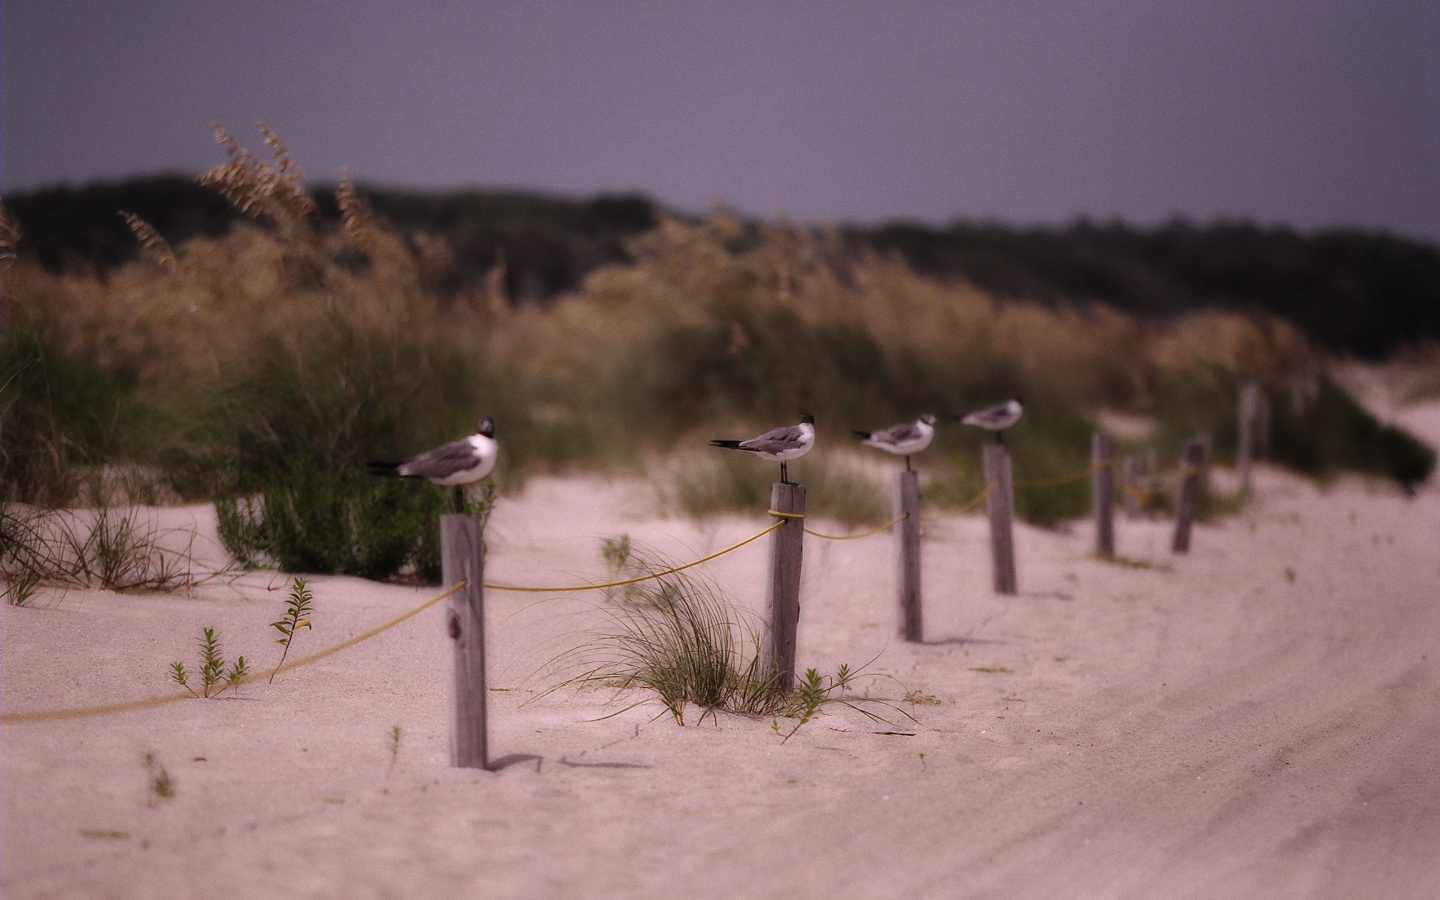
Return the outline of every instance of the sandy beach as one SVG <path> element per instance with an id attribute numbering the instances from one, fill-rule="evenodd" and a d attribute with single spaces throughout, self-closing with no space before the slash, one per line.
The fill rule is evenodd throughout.
<path id="1" fill-rule="evenodd" d="M 1440 487 L 1407 499 L 1393 485 L 1350 477 L 1325 487 L 1261 466 L 1255 500 L 1236 516 L 1197 528 L 1190 555 L 1170 554 L 1170 521 L 1117 519 L 1119 563 L 1092 558 L 1090 526 L 1016 532 L 1020 595 L 992 593 L 985 520 L 973 514 L 927 524 L 923 541 L 926 643 L 899 640 L 890 535 L 836 543 L 806 538 L 799 667 L 866 667 L 858 690 L 900 707 L 888 725 L 832 705 L 783 744 L 771 721 L 724 715 L 682 727 L 640 696 L 595 688 L 546 692 L 565 674 L 549 664 L 600 622 L 603 596 L 487 593 L 492 758 L 511 763 L 494 772 L 450 768 L 441 613 L 436 607 L 352 649 L 212 701 L 195 699 L 131 713 L 3 727 L 3 890 L 5 897 L 317 897 L 1437 897 L 1440 880 Z M 217 627 L 227 656 L 243 654 L 259 669 L 280 659 L 269 624 L 283 611 L 287 577 L 257 572 L 172 596 L 46 591 L 28 608 L 0 608 L 3 709 L 8 713 L 115 702 L 171 692 L 170 663 L 195 660 L 200 628 Z M 537 479 L 495 509 L 487 578 L 524 585 L 603 581 L 600 539 L 622 534 L 677 559 L 695 559 L 765 528 L 764 511 L 700 523 L 661 515 L 646 484 L 581 476 Z M 314 629 L 297 634 L 296 654 L 320 650 L 414 607 L 436 590 L 315 577 Z M 734 602 L 757 609 L 763 601 L 764 540 L 708 564 Z M 203 506 L 159 511 L 167 527 L 196 527 L 200 555 L 215 562 L 213 511 Z M 1440 444 L 1440 403 L 1392 413 L 1427 441 Z M 174 797 L 152 797 L 146 753 L 172 776 Z"/>

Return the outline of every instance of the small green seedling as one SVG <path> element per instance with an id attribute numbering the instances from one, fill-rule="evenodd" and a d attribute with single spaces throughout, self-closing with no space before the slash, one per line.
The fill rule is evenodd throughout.
<path id="1" fill-rule="evenodd" d="M 146 752 L 143 758 L 143 764 L 146 768 L 149 779 L 147 794 L 147 806 L 152 808 L 157 805 L 160 800 L 171 799 L 175 796 L 175 784 L 165 767 L 159 763 L 154 752 Z"/>
<path id="2" fill-rule="evenodd" d="M 809 722 L 826 702 L 842 698 L 850 683 L 852 676 L 847 664 L 841 664 L 835 677 L 821 676 L 815 668 L 807 669 L 804 679 L 798 686 L 790 714 L 796 717 L 798 721 L 790 731 L 783 736 L 781 743 L 785 743 L 802 727 Z M 779 733 L 778 722 L 774 729 Z M 838 697 L 831 696 L 838 692 Z"/>
<path id="3" fill-rule="evenodd" d="M 400 748 L 402 737 L 402 728 L 397 724 L 392 726 L 389 736 L 389 747 L 391 756 L 387 776 L 392 772 L 398 759 L 398 753 Z"/>
<path id="4" fill-rule="evenodd" d="M 640 574 L 642 569 L 635 557 L 631 537 L 627 532 L 617 537 L 604 537 L 601 542 L 601 556 L 606 565 L 611 580 L 622 580 Z M 643 589 L 634 584 L 607 587 L 604 592 L 607 599 L 627 603 L 631 602 L 641 595 Z"/>
<path id="5" fill-rule="evenodd" d="M 273 683 L 273 679 L 283 665 L 295 633 L 300 628 L 310 629 L 312 626 L 308 617 L 313 611 L 313 594 L 309 591 L 306 579 L 297 577 L 293 581 L 284 617 L 270 624 L 282 635 L 276 642 L 284 648 L 281 659 L 270 676 L 268 683 Z"/>
<path id="6" fill-rule="evenodd" d="M 235 663 L 227 668 L 220 649 L 218 634 L 213 627 L 205 627 L 203 631 L 201 641 L 200 691 L 196 691 L 189 682 L 190 675 L 183 662 L 172 662 L 171 679 L 198 697 L 212 698 L 227 689 L 237 687 L 249 673 L 248 665 L 243 655 L 238 658 Z"/>

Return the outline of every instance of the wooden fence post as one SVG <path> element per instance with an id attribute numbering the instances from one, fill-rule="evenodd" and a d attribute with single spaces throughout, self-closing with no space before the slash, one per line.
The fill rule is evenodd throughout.
<path id="1" fill-rule="evenodd" d="M 1017 594 L 1017 585 L 1013 541 L 1013 517 L 1014 511 L 1012 469 L 1009 453 L 1003 445 L 997 443 L 985 445 L 983 459 L 983 473 L 988 490 L 987 505 L 990 521 L 994 589 L 998 594 Z"/>
<path id="2" fill-rule="evenodd" d="M 1182 478 L 1177 506 L 1176 525 L 1172 547 L 1174 553 L 1188 553 L 1191 531 L 1200 498 L 1202 474 L 1205 460 L 1205 444 L 1197 439 L 1186 443 L 1181 454 L 1181 464 Z"/>
<path id="3" fill-rule="evenodd" d="M 1114 526 L 1114 483 L 1112 438 L 1108 435 L 1096 431 L 1092 436 L 1092 501 L 1094 509 L 1096 532 L 1096 555 L 1107 558 L 1113 557 L 1115 553 Z"/>
<path id="4" fill-rule="evenodd" d="M 895 480 L 892 508 L 894 518 L 900 519 L 895 526 L 897 569 L 897 584 L 902 636 L 904 640 L 918 642 L 923 641 L 923 626 L 921 588 L 921 527 L 919 507 L 919 488 L 918 473 L 912 470 L 898 472 Z"/>
<path id="5" fill-rule="evenodd" d="M 1142 489 L 1141 463 L 1138 457 L 1132 455 L 1128 455 L 1124 458 L 1123 467 L 1124 502 L 1127 519 L 1134 520 L 1139 519 L 1141 514 L 1140 496 Z"/>
<path id="6" fill-rule="evenodd" d="M 448 587 L 464 579 L 466 587 L 447 598 L 445 620 L 447 643 L 451 763 L 453 767 L 488 768 L 483 597 L 483 518 L 476 515 L 450 514 L 441 516 L 442 580 Z"/>
<path id="7" fill-rule="evenodd" d="M 781 689 L 787 693 L 793 689 L 795 680 L 795 662 L 800 608 L 799 597 L 803 554 L 804 518 L 788 518 L 769 536 L 770 574 L 767 593 L 767 602 L 770 638 L 766 646 L 767 655 L 766 664 L 767 671 L 778 672 Z M 806 489 L 799 484 L 773 483 L 772 488 L 771 511 L 804 516 Z"/>
<path id="8" fill-rule="evenodd" d="M 1242 384 L 1239 401 L 1238 422 L 1238 440 L 1236 456 L 1240 479 L 1242 496 L 1251 493 L 1251 470 L 1255 444 L 1254 430 L 1258 411 L 1259 399 L 1258 384 L 1252 379 L 1248 379 Z"/>

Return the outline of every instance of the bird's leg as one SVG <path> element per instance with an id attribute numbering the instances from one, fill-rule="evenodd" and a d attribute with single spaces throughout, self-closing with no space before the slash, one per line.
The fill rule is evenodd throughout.
<path id="1" fill-rule="evenodd" d="M 464 488 L 460 486 L 455 486 L 453 492 L 454 512 L 462 515 L 465 511 L 465 501 Z"/>
<path id="2" fill-rule="evenodd" d="M 781 484 L 789 484 L 788 478 L 786 461 L 781 461 L 780 465 L 781 471 Z"/>
<path id="3" fill-rule="evenodd" d="M 1001 429 L 996 431 L 996 440 L 999 445 L 1004 446 L 1005 444 L 1003 437 L 1004 431 L 1005 430 Z"/>
<path id="4" fill-rule="evenodd" d="M 909 454 L 906 454 L 906 472 L 912 471 L 911 464 L 911 459 Z"/>

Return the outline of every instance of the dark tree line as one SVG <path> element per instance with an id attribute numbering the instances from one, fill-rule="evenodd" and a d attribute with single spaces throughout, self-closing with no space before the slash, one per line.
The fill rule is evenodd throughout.
<path id="1" fill-rule="evenodd" d="M 1440 247 L 1383 234 L 1337 229 L 1304 235 L 1285 228 L 1263 228 L 1247 223 L 1221 222 L 1201 227 L 1180 220 L 1151 230 L 1081 221 L 1063 229 L 1026 229 L 959 223 L 943 230 L 903 224 L 850 231 L 852 241 L 903 255 L 916 270 L 939 277 L 964 277 L 997 294 L 1049 302 L 1101 301 L 1141 317 L 1169 316 L 1200 307 L 1266 311 L 1294 322 L 1324 346 L 1369 357 L 1381 356 L 1413 340 L 1440 340 Z"/>
<path id="2" fill-rule="evenodd" d="M 1375 358 L 1415 340 L 1440 340 L 1440 247 L 1380 233 L 1334 230 L 1304 234 L 1285 228 L 1263 228 L 1243 222 L 1222 222 L 1201 226 L 1181 221 L 1150 229 L 1082 221 L 1064 228 L 1027 229 L 962 222 L 941 229 L 901 223 L 845 230 L 852 247 L 899 253 L 919 272 L 943 278 L 962 277 L 1000 295 L 1046 302 L 1103 302 L 1141 317 L 1164 317 L 1201 307 L 1267 311 L 1294 322 L 1325 347 Z M 376 210 L 408 234 L 423 232 L 446 238 L 456 252 L 457 277 L 477 284 L 503 259 L 507 292 L 515 303 L 542 302 L 575 288 L 598 266 L 626 260 L 625 242 L 655 225 L 661 210 L 640 195 L 602 196 L 581 200 L 519 192 L 364 190 Z M 123 208 L 141 216 L 172 242 L 225 232 L 237 217 L 218 195 L 181 176 L 40 190 L 5 198 L 25 233 L 24 247 L 52 269 L 78 265 L 108 268 L 135 256 L 136 243 L 116 211 Z M 315 192 L 326 215 L 336 215 L 331 188 Z"/>

